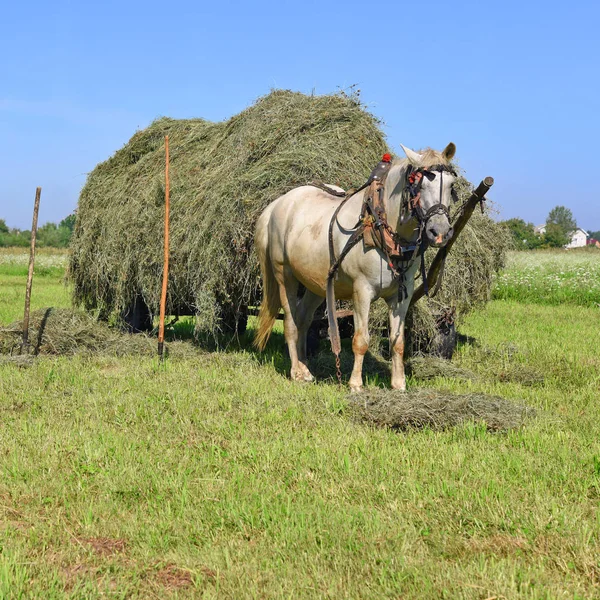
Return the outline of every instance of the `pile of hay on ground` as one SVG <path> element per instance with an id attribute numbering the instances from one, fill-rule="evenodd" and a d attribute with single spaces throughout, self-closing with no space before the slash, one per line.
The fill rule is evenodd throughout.
<path id="1" fill-rule="evenodd" d="M 535 410 L 503 398 L 479 393 L 455 394 L 434 389 L 414 388 L 403 392 L 378 389 L 369 389 L 356 396 L 351 397 L 358 415 L 367 422 L 380 426 L 402 430 L 414 428 L 423 428 L 442 429 L 470 422 L 483 424 L 489 431 L 503 431 L 521 426 L 527 418 L 535 414 Z"/>
<path id="2" fill-rule="evenodd" d="M 86 312 L 60 308 L 47 308 L 33 311 L 30 316 L 29 342 L 30 341 L 29 355 L 47 355 L 68 356 L 78 354 L 100 354 L 120 356 L 127 355 L 144 355 L 151 356 L 156 354 L 156 340 L 146 336 L 125 334 L 98 320 Z M 15 361 L 20 362 L 18 357 L 22 340 L 23 324 L 21 320 L 0 328 L 0 355 L 13 355 Z"/>
<path id="3" fill-rule="evenodd" d="M 387 147 L 379 122 L 353 97 L 343 94 L 316 96 L 278 90 L 258 100 L 253 106 L 224 122 L 214 123 L 199 119 L 175 120 L 163 117 L 135 134 L 124 147 L 92 171 L 80 196 L 69 271 L 76 303 L 106 315 L 121 313 L 140 295 L 155 315 L 158 311 L 161 286 L 164 195 L 164 135 L 169 134 L 171 157 L 171 259 L 169 313 L 189 310 L 196 315 L 199 331 L 217 332 L 222 319 L 237 315 L 242 307 L 259 304 L 261 283 L 257 261 L 253 251 L 253 230 L 257 217 L 269 202 L 291 189 L 314 179 L 349 187 L 362 184 Z M 467 308 L 488 299 L 492 274 L 503 259 L 505 244 L 498 227 L 486 216 L 477 216 L 464 232 L 448 262 L 445 290 L 436 305 L 420 302 L 413 315 L 414 339 L 429 339 L 438 304 Z M 461 197 L 468 195 L 466 182 Z"/>

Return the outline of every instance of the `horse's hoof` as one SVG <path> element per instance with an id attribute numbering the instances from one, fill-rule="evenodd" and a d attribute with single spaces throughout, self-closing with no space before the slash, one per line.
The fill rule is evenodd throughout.
<path id="1" fill-rule="evenodd" d="M 362 385 L 350 385 L 350 392 L 354 394 L 356 393 L 360 393 L 364 390 L 363 389 Z"/>
<path id="2" fill-rule="evenodd" d="M 306 371 L 298 370 L 298 371 L 291 373 L 291 379 L 298 382 L 307 383 L 311 383 L 315 381 L 315 379 L 311 373 L 307 369 Z"/>
<path id="3" fill-rule="evenodd" d="M 406 383 L 404 382 L 400 384 L 392 384 L 391 386 L 393 390 L 400 391 L 406 391 Z"/>

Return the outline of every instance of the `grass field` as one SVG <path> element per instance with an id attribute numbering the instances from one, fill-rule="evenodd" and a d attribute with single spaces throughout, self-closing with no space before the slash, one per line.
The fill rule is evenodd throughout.
<path id="1" fill-rule="evenodd" d="M 0 363 L 0 598 L 502 598 L 600 598 L 600 343 L 600 308 L 588 302 L 578 276 L 574 301 L 559 305 L 531 294 L 504 297 L 500 278 L 494 302 L 466 319 L 459 329 L 466 337 L 453 362 L 479 375 L 468 380 L 439 377 L 426 383 L 413 376 L 408 384 L 458 392 L 479 391 L 514 399 L 536 408 L 538 415 L 519 430 L 494 435 L 477 423 L 442 431 L 423 430 L 400 433 L 374 428 L 354 419 L 347 393 L 331 382 L 302 386 L 288 381 L 281 337 L 276 335 L 266 359 L 247 349 L 211 353 L 200 350 L 162 365 L 147 357 L 40 358 L 28 369 Z M 7 253 L 0 258 L 0 324 L 21 317 L 25 273 Z M 41 262 L 32 297 L 36 306 L 69 306 L 69 294 L 61 279 L 61 265 Z M 572 252 L 565 263 L 542 253 L 512 256 L 505 280 L 518 280 L 518 273 L 578 269 Z M 586 253 L 592 285 L 599 286 L 599 270 Z"/>

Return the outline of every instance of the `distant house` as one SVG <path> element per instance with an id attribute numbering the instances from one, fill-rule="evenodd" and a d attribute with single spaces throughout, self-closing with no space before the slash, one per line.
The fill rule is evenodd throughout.
<path id="1" fill-rule="evenodd" d="M 600 241 L 595 239 L 596 238 L 589 238 L 587 242 L 587 245 L 592 246 L 596 246 L 594 247 L 600 248 Z"/>
<path id="2" fill-rule="evenodd" d="M 588 234 L 584 229 L 578 228 L 571 233 L 571 241 L 564 248 L 568 249 L 580 247 L 585 247 L 588 242 Z M 534 227 L 534 232 L 538 235 L 543 235 L 546 231 L 546 225 L 545 224 Z"/>
<path id="3" fill-rule="evenodd" d="M 588 233 L 584 230 L 578 227 L 574 232 L 571 233 L 571 242 L 564 247 L 568 249 L 570 248 L 585 247 L 587 244 Z"/>

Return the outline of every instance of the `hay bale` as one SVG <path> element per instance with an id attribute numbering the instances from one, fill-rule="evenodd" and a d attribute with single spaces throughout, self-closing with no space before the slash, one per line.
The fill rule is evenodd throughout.
<path id="1" fill-rule="evenodd" d="M 290 189 L 314 178 L 347 187 L 361 183 L 387 148 L 377 119 L 363 109 L 356 99 L 344 95 L 310 96 L 288 91 L 274 91 L 226 122 L 213 123 L 200 119 L 177 120 L 162 118 L 140 131 L 114 156 L 94 169 L 81 193 L 71 251 L 69 275 L 74 285 L 75 301 L 89 309 L 99 309 L 106 314 L 117 313 L 131 305 L 138 292 L 154 314 L 158 311 L 162 265 L 164 135 L 169 133 L 171 154 L 171 252 L 169 312 L 187 308 L 198 315 L 200 329 L 214 331 L 223 313 L 235 313 L 242 307 L 259 303 L 260 283 L 258 264 L 252 249 L 253 230 L 257 217 L 270 202 Z"/>
<path id="2" fill-rule="evenodd" d="M 171 253 L 169 313 L 189 311 L 197 316 L 197 331 L 216 333 L 223 317 L 239 314 L 246 306 L 259 304 L 261 288 L 258 264 L 251 245 L 256 218 L 271 201 L 296 186 L 315 179 L 347 187 L 362 184 L 387 147 L 377 119 L 363 108 L 357 98 L 343 94 L 311 96 L 279 89 L 258 100 L 254 105 L 225 122 L 213 123 L 200 119 L 174 120 L 163 117 L 138 133 L 120 150 L 92 171 L 80 196 L 69 268 L 76 303 L 105 315 L 118 314 L 131 306 L 139 294 L 154 315 L 158 312 L 162 269 L 164 134 L 170 135 L 171 161 Z M 412 312 L 414 346 L 425 350 L 432 337 L 436 311 L 442 306 L 457 306 L 460 314 L 489 298 L 492 274 L 502 263 L 506 244 L 497 225 L 488 216 L 476 216 L 466 229 L 448 261 L 444 292 L 436 302 L 421 301 Z M 469 184 L 464 180 L 460 193 L 462 200 L 468 196 Z"/>
<path id="3" fill-rule="evenodd" d="M 535 414 L 534 409 L 515 403 L 503 398 L 479 393 L 455 394 L 434 389 L 416 388 L 404 392 L 379 389 L 370 389 L 363 392 L 359 397 L 351 396 L 359 418 L 375 425 L 399 430 L 428 428 L 443 429 L 469 422 L 482 423 L 489 431 L 503 431 L 521 426 L 527 418 Z"/>

